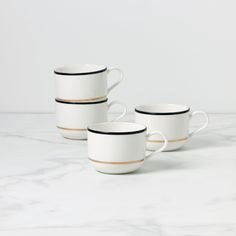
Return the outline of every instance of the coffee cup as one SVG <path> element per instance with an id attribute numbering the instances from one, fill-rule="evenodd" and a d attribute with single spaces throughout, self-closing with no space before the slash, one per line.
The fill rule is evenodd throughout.
<path id="1" fill-rule="evenodd" d="M 108 112 L 110 108 L 117 105 L 122 106 L 123 110 L 121 114 L 110 120 L 112 121 L 116 121 L 121 119 L 126 113 L 126 107 L 123 103 L 116 101 L 109 103 L 108 104 L 107 99 L 99 101 L 80 103 L 67 102 L 61 101 L 56 99 L 56 123 L 59 130 L 63 137 L 71 139 L 87 139 L 87 126 L 94 123 L 103 122 L 108 121 Z"/>
<path id="2" fill-rule="evenodd" d="M 167 145 L 167 141 L 164 135 L 158 131 L 155 131 L 148 134 L 146 132 L 146 126 L 139 124 L 135 123 L 121 122 L 106 122 L 104 123 L 92 124 L 88 126 L 88 148 L 89 160 L 96 170 L 103 173 L 112 174 L 122 174 L 132 172 L 136 170 L 142 166 L 146 158 L 150 157 L 152 154 L 163 151 Z M 161 136 L 161 137 L 164 142 L 161 147 L 154 151 L 150 151 L 146 153 L 146 141 L 155 135 Z"/>
<path id="3" fill-rule="evenodd" d="M 93 101 L 104 100 L 113 88 L 114 89 L 123 79 L 123 73 L 121 69 L 117 68 L 108 68 L 102 65 L 86 64 L 82 64 L 75 66 L 65 66 L 59 67 L 54 70 L 56 82 L 56 99 L 61 101 L 70 102 L 86 102 Z M 107 76 L 113 71 L 117 71 L 120 75 L 118 80 L 108 87 L 107 82 Z"/>
<path id="4" fill-rule="evenodd" d="M 172 104 L 158 104 L 156 105 L 147 105 L 139 106 L 135 108 L 135 122 L 142 124 L 147 126 L 147 131 L 151 132 L 155 130 L 158 130 L 164 133 L 168 141 L 168 144 L 165 151 L 175 150 L 181 147 L 194 135 L 208 126 L 208 117 L 206 113 L 202 111 L 198 111 L 190 112 L 190 108 L 184 105 Z M 193 131 L 189 131 L 190 122 L 191 118 L 196 115 L 202 115 L 205 120 L 201 127 Z M 155 134 L 152 139 L 148 140 L 147 145 L 148 149 L 153 150 L 159 147 L 165 141 L 156 136 Z"/>

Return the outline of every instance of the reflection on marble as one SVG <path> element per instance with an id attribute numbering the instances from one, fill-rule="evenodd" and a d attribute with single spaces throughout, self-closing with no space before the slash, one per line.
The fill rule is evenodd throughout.
<path id="1" fill-rule="evenodd" d="M 63 139 L 55 128 L 55 116 L 47 114 L 0 114 L 0 236 L 57 235 L 86 235 L 102 235 L 169 236 L 209 236 L 236 236 L 236 115 L 211 115 L 209 127 L 190 141 L 183 149 L 175 152 L 167 152 L 159 154 L 146 162 L 144 166 L 136 172 L 126 175 L 106 175 L 96 172 L 87 160 L 86 142 Z M 196 127 L 198 120 L 195 120 L 191 126 Z"/>

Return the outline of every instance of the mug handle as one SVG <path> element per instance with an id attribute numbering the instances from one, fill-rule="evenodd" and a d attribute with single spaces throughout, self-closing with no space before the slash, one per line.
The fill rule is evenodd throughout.
<path id="1" fill-rule="evenodd" d="M 115 105 L 121 105 L 119 106 L 123 107 L 123 112 L 119 116 L 112 119 L 109 121 L 117 121 L 124 117 L 127 112 L 127 108 L 125 104 L 121 102 L 117 101 L 112 101 L 112 102 L 108 104 L 108 109 L 109 111 L 111 107 Z"/>
<path id="2" fill-rule="evenodd" d="M 118 68 L 110 67 L 112 68 L 108 68 L 107 71 L 107 72 L 109 75 L 111 71 L 118 71 L 120 74 L 120 79 L 109 87 L 107 90 L 108 91 L 107 94 L 109 94 L 111 90 L 115 88 L 116 86 L 120 84 L 124 77 L 124 74 L 122 70 Z"/>
<path id="3" fill-rule="evenodd" d="M 191 137 L 200 131 L 206 128 L 209 122 L 209 118 L 207 114 L 208 113 L 206 113 L 203 111 L 195 111 L 191 113 L 190 114 L 190 119 L 195 115 L 199 114 L 203 115 L 205 119 L 205 123 L 199 128 L 189 133 L 189 137 Z"/>
<path id="4" fill-rule="evenodd" d="M 146 136 L 147 141 L 152 135 L 156 135 L 157 134 L 161 136 L 164 141 L 163 145 L 158 149 L 153 151 L 147 149 L 145 150 L 149 152 L 150 153 L 146 154 L 146 158 L 148 158 L 154 154 L 157 153 L 161 152 L 167 147 L 168 141 L 166 137 L 160 132 L 158 131 L 153 131 L 155 132 L 151 132 L 146 135 Z"/>

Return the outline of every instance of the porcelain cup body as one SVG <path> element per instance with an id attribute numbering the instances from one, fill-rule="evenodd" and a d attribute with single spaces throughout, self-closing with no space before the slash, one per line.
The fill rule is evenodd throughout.
<path id="1" fill-rule="evenodd" d="M 190 112 L 190 108 L 184 105 L 172 104 L 160 104 L 156 105 L 145 105 L 136 107 L 135 112 L 135 122 L 142 124 L 147 126 L 147 131 L 150 132 L 156 130 L 158 130 L 163 133 L 166 137 L 168 141 L 167 147 L 164 151 L 176 150 L 183 146 L 189 139 L 194 134 L 198 132 L 206 127 L 208 123 L 208 118 L 205 112 L 201 111 Z M 203 126 L 193 132 L 189 132 L 190 121 L 191 117 L 196 114 L 200 114 L 204 116 L 205 120 Z M 152 139 L 148 140 L 147 145 L 148 149 L 153 150 L 159 147 L 164 141 L 157 136 L 153 136 Z"/>
<path id="2" fill-rule="evenodd" d="M 121 69 L 117 68 L 108 68 L 102 65 L 85 64 L 81 64 L 76 66 L 64 66 L 56 68 L 54 71 L 56 83 L 56 99 L 69 102 L 81 102 L 96 101 L 105 99 L 110 91 L 118 85 L 123 79 L 123 73 Z M 119 72 L 120 76 L 118 80 L 108 87 L 108 83 L 107 81 L 108 75 L 111 71 L 115 71 Z"/>
<path id="3" fill-rule="evenodd" d="M 113 119 L 118 120 L 122 118 L 126 113 L 126 107 L 123 103 L 115 101 L 108 103 L 106 98 L 105 100 L 101 101 L 82 103 L 68 103 L 56 100 L 56 125 L 63 137 L 71 139 L 87 139 L 87 126 L 94 123 L 104 122 L 108 121 L 108 110 L 114 105 L 119 105 L 123 107 L 122 114 Z"/>
<path id="4" fill-rule="evenodd" d="M 145 126 L 140 124 L 135 123 L 119 122 L 107 122 L 105 123 L 93 124 L 88 127 L 88 147 L 89 159 L 90 161 L 97 171 L 110 174 L 117 174 L 128 173 L 138 169 L 144 162 L 144 161 L 152 152 L 148 156 L 146 153 L 146 141 L 152 134 L 147 135 Z M 166 142 L 160 149 L 155 151 L 156 152 L 162 151 L 165 148 Z M 157 133 L 161 135 L 159 132 L 154 132 Z"/>

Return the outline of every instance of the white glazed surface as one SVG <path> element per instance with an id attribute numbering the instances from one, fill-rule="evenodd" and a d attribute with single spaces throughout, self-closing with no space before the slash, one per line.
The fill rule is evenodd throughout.
<path id="1" fill-rule="evenodd" d="M 96 104 L 83 104 L 85 105 L 77 104 L 68 104 L 60 103 L 56 102 L 56 108 L 57 126 L 66 128 L 85 129 L 87 128 L 88 124 L 100 122 L 103 122 L 107 120 L 108 105 L 107 102 L 100 103 Z"/>
<path id="2" fill-rule="evenodd" d="M 128 174 L 137 170 L 143 165 L 144 161 L 145 160 L 136 163 L 124 164 L 113 164 L 101 163 L 95 162 L 90 160 L 91 165 L 93 165 L 95 169 L 99 172 L 106 174 Z"/>
<path id="3" fill-rule="evenodd" d="M 117 104 L 121 105 L 121 103 L 115 101 L 110 103 L 110 105 L 106 102 L 99 103 L 93 104 L 68 104 L 56 102 L 56 125 L 59 131 L 63 137 L 71 139 L 87 139 L 87 132 L 86 130 L 88 125 L 95 123 L 103 122 L 108 121 L 108 111 L 111 106 Z M 122 115 L 121 113 L 121 117 L 117 116 L 120 118 L 126 113 L 126 107 Z"/>
<path id="4" fill-rule="evenodd" d="M 94 123 L 107 121 L 107 118 L 108 106 L 107 102 L 95 104 L 86 104 L 82 105 L 78 104 L 68 104 L 60 103 L 56 102 L 56 124 L 60 133 L 65 137 L 67 138 L 76 139 L 86 139 L 87 137 L 87 131 L 79 130 L 77 129 L 84 129 L 86 130 L 88 125 Z M 71 129 L 72 130 L 67 130 L 67 129 Z"/>
<path id="5" fill-rule="evenodd" d="M 56 82 L 56 98 L 64 100 L 75 100 L 79 101 L 88 100 L 97 100 L 104 99 L 108 95 L 109 91 L 119 84 L 123 78 L 123 73 L 120 69 L 116 68 L 109 68 L 103 72 L 96 73 L 92 74 L 78 75 L 68 75 L 54 74 Z M 80 72 L 86 72 L 100 70 L 106 68 L 105 66 L 91 65 L 88 64 L 88 66 L 84 68 L 83 65 L 71 67 L 63 67 L 56 69 L 56 71 L 68 73 L 69 72 L 73 73 Z M 113 70 L 117 70 L 121 75 L 120 80 L 116 82 L 110 81 L 109 84 L 114 84 L 108 88 L 107 75 Z"/>
<path id="6" fill-rule="evenodd" d="M 156 112 L 161 113 L 169 113 L 187 111 L 183 113 L 177 114 L 146 114 L 135 111 L 135 122 L 142 124 L 147 126 L 147 131 L 150 132 L 155 131 L 159 131 L 163 133 L 166 137 L 168 139 L 168 143 L 167 147 L 164 151 L 176 150 L 183 146 L 190 138 L 194 134 L 205 128 L 208 124 L 208 118 L 205 112 L 198 111 L 191 113 L 188 111 L 189 109 L 186 105 L 170 104 L 159 104 L 151 106 L 147 105 L 137 107 L 137 110 L 156 113 Z M 201 127 L 190 133 L 190 118 L 193 116 L 191 115 L 200 114 L 204 116 L 200 117 L 204 120 L 200 122 L 199 127 Z M 162 140 L 159 135 L 155 135 L 147 144 L 148 149 L 153 150 L 161 146 L 162 144 Z"/>
<path id="7" fill-rule="evenodd" d="M 173 115 L 148 115 L 135 112 L 135 122 L 146 125 L 147 126 L 147 130 L 148 132 L 155 131 L 160 131 L 166 136 L 168 140 L 176 140 L 181 139 L 188 138 L 189 134 L 189 112 L 181 114 Z M 174 142 L 169 142 L 167 147 L 165 151 L 172 150 L 176 149 L 182 146 L 187 140 L 182 141 Z M 150 149 L 154 149 L 162 145 L 162 143 L 160 143 L 148 142 L 148 148 Z M 163 140 L 157 135 L 156 135 L 152 137 L 152 140 Z"/>
<path id="8" fill-rule="evenodd" d="M 148 139 L 158 132 L 146 133 L 146 127 L 143 125 L 135 123 L 119 122 L 109 122 L 105 123 L 93 124 L 88 127 L 88 148 L 89 158 L 91 162 L 94 166 L 97 171 L 110 174 L 118 174 L 129 173 L 138 169 L 144 162 L 148 158 L 159 152 L 163 151 L 167 145 L 167 140 L 165 136 L 159 132 L 158 133 L 165 141 L 159 148 L 149 152 L 146 148 L 146 143 Z"/>
<path id="9" fill-rule="evenodd" d="M 61 75 L 55 74 L 56 84 L 56 97 L 61 99 L 70 100 L 85 100 L 90 99 L 101 98 L 99 99 L 106 97 L 107 93 L 107 71 L 89 75 L 72 75 L 74 76 L 68 75 Z"/>
<path id="10" fill-rule="evenodd" d="M 89 235 L 104 236 L 142 235 L 153 236 L 236 236 L 236 230 L 236 167 L 235 163 L 236 149 L 236 115 L 210 115 L 210 123 L 208 128 L 197 135 L 181 149 L 177 151 L 160 153 L 144 163 L 142 167 L 137 171 L 127 175 L 106 175 L 96 172 L 89 162 L 86 143 L 82 141 L 75 141 L 62 138 L 58 133 L 55 127 L 55 115 L 41 114 L 0 114 L 0 232 L 0 236 L 38 236 L 47 235 L 68 236 Z M 190 127 L 194 129 L 198 127 L 201 117 L 196 117 Z M 128 116 L 129 120 L 133 120 L 133 116 Z"/>
<path id="11" fill-rule="evenodd" d="M 91 162 L 97 171 L 113 174 L 117 174 L 130 172 L 135 170 L 140 167 L 143 162 L 145 158 L 146 142 L 146 130 L 140 133 L 132 134 L 102 134 L 94 133 L 88 130 L 88 154 L 90 159 L 95 160 Z M 112 123 L 112 125 L 116 126 L 120 125 L 126 128 L 122 131 L 133 131 L 145 129 L 145 126 L 139 125 L 136 126 L 140 126 L 136 129 L 131 129 L 132 123 Z M 124 164 L 114 164 L 96 163 L 96 161 L 105 162 L 124 162 Z M 126 162 L 143 161 L 138 163 L 132 164 Z M 88 127 L 97 130 L 93 127 L 97 125 L 95 124 Z M 106 131 L 110 131 L 109 129 Z M 111 123 L 108 124 L 111 125 Z"/>

